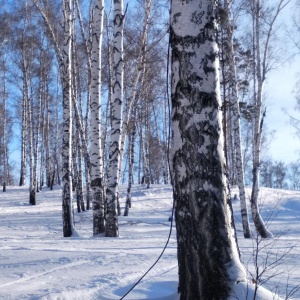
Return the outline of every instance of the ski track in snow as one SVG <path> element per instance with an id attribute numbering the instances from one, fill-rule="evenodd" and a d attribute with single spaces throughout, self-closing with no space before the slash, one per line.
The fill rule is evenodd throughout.
<path id="1" fill-rule="evenodd" d="M 30 276 L 26 276 L 20 279 L 0 285 L 0 289 L 4 287 L 5 287 L 23 282 L 28 281 L 35 279 L 39 277 L 42 277 L 54 272 L 63 270 L 63 269 L 75 267 L 79 266 L 88 262 L 89 261 L 81 261 L 77 262 L 73 262 L 65 265 L 61 267 L 56 267 L 44 272 L 41 272 Z"/>
<path id="2" fill-rule="evenodd" d="M 97 300 L 109 300 L 120 299 L 150 267 L 156 260 L 160 254 L 168 237 L 172 204 L 172 186 L 156 185 L 149 189 L 135 185 L 132 189 L 132 206 L 127 217 L 119 216 L 120 238 L 92 237 L 92 211 L 79 213 L 75 212 L 76 234 L 71 238 L 62 238 L 61 197 L 61 191 L 58 186 L 53 192 L 45 188 L 37 195 L 37 206 L 29 206 L 29 189 L 22 187 L 9 187 L 6 193 L 0 194 L 0 300 Z M 266 273 L 266 278 L 270 277 L 264 286 L 272 290 L 277 287 L 284 297 L 287 274 L 291 288 L 300 283 L 300 249 L 298 244 L 300 240 L 300 192 L 262 189 L 261 198 L 263 216 L 266 220 L 270 217 L 269 227 L 276 238 L 262 242 L 260 264 L 264 264 L 264 256 L 272 259 L 289 250 L 280 265 Z M 124 300 L 137 299 L 178 300 L 176 291 L 178 277 L 175 225 L 169 245 L 158 263 L 132 292 Z M 238 202 L 234 202 L 233 205 L 241 255 L 246 268 L 253 274 L 253 249 L 255 245 L 255 239 L 243 239 Z M 120 192 L 121 207 L 124 208 L 127 187 L 123 186 Z M 262 288 L 260 300 L 273 299 L 267 291 Z M 241 293 L 244 288 L 241 284 L 235 289 L 240 296 L 239 300 L 248 300 Z M 272 277 L 274 270 L 284 274 Z M 300 299 L 299 290 L 292 299 Z M 232 188 L 232 194 L 237 193 L 237 188 Z"/>

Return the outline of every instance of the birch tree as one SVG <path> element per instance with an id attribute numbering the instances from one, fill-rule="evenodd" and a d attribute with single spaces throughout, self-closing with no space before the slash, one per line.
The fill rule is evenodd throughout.
<path id="1" fill-rule="evenodd" d="M 268 9 L 263 14 L 263 6 L 260 0 L 253 0 L 252 4 L 253 24 L 253 45 L 254 63 L 253 67 L 254 79 L 254 105 L 255 109 L 253 117 L 253 166 L 252 173 L 253 177 L 252 182 L 252 189 L 250 201 L 253 221 L 256 229 L 262 238 L 272 237 L 272 233 L 267 229 L 259 211 L 258 203 L 259 189 L 259 182 L 261 158 L 261 152 L 262 134 L 265 112 L 263 100 L 263 92 L 267 74 L 272 69 L 272 65 L 270 61 L 270 48 L 271 38 L 274 33 L 276 20 L 282 10 L 290 1 L 282 0 L 278 1 L 272 9 Z M 265 37 L 264 42 L 262 36 L 262 27 L 263 19 L 265 27 L 264 29 Z"/>
<path id="2" fill-rule="evenodd" d="M 60 77 L 63 95 L 63 123 L 62 154 L 62 200 L 63 232 L 63 237 L 68 237 L 72 236 L 74 230 L 73 207 L 72 176 L 71 166 L 72 168 L 72 153 L 71 149 L 72 141 L 72 109 L 73 105 L 71 97 L 72 93 L 72 62 L 71 64 L 72 56 L 72 47 L 73 9 L 72 0 L 63 0 L 63 30 L 62 45 L 60 46 L 58 42 L 58 39 L 47 15 L 47 13 L 39 4 L 38 0 L 32 0 L 43 18 L 49 34 L 50 39 L 54 47 L 59 65 Z"/>
<path id="3" fill-rule="evenodd" d="M 91 38 L 92 35 L 88 38 L 86 34 L 83 22 L 81 11 L 79 5 L 78 0 L 75 0 L 74 2 L 76 9 L 79 22 L 80 30 L 84 46 L 84 51 L 86 55 L 87 59 L 87 83 L 88 87 L 87 92 L 86 111 L 84 121 L 84 133 L 80 134 L 85 136 L 85 140 L 88 141 L 89 125 L 90 105 L 91 83 L 91 72 L 92 66 L 91 57 L 91 53 L 89 45 L 92 44 Z M 87 146 L 87 142 L 82 141 L 84 147 L 83 148 L 85 156 L 84 165 L 85 163 L 85 170 L 86 192 L 86 209 L 89 210 L 90 208 L 90 203 L 92 195 L 91 191 L 90 173 L 91 163 L 89 160 L 89 154 L 86 148 Z M 89 25 L 89 32 L 93 31 L 92 30 L 93 21 L 91 21 Z M 90 7 L 90 20 L 93 20 L 92 14 L 93 10 Z"/>
<path id="4" fill-rule="evenodd" d="M 106 190 L 107 208 L 107 213 L 105 235 L 109 237 L 115 237 L 119 235 L 118 230 L 117 203 L 119 179 L 120 175 L 119 169 L 120 159 L 120 147 L 121 139 L 122 117 L 123 89 L 123 71 L 124 67 L 123 56 L 123 35 L 124 23 L 123 0 L 114 0 L 114 35 L 113 58 L 113 77 L 111 109 L 111 129 L 109 151 L 109 159 L 107 171 L 107 186 Z"/>
<path id="5" fill-rule="evenodd" d="M 22 108 L 21 141 L 21 162 L 20 177 L 19 186 L 21 186 L 25 185 L 26 169 L 27 164 L 26 163 L 26 159 L 27 139 L 28 117 L 28 104 L 29 100 L 28 81 L 28 72 L 26 56 L 25 57 L 24 49 L 22 49 L 22 67 L 21 67 L 23 75 L 23 81 L 22 104 Z"/>
<path id="6" fill-rule="evenodd" d="M 3 171 L 2 182 L 3 188 L 3 192 L 6 192 L 8 182 L 9 178 L 8 173 L 9 168 L 8 159 L 8 124 L 7 98 L 8 94 L 7 93 L 7 56 L 5 46 L 9 42 L 7 38 L 10 34 L 8 18 L 7 18 L 1 14 L 0 17 L 0 24 L 1 28 L 0 39 L 0 66 L 1 76 L 0 97 L 1 101 L 0 102 L 1 111 L 0 116 L 1 116 L 0 120 L 0 129 L 1 133 L 0 142 L 0 153 L 1 151 L 0 160 L 0 168 L 2 162 Z"/>
<path id="7" fill-rule="evenodd" d="M 138 100 L 138 92 L 139 86 L 142 86 L 146 65 L 145 65 L 147 50 L 148 33 L 151 19 L 150 17 L 152 5 L 152 0 L 146 0 L 144 10 L 145 10 L 145 14 L 143 22 L 143 26 L 141 38 L 140 43 L 140 47 L 138 51 L 138 55 L 136 59 L 136 63 L 133 76 L 132 77 L 132 81 L 131 85 L 132 91 L 130 96 L 127 100 L 125 114 L 122 126 L 121 146 L 121 150 L 120 169 L 121 171 L 124 150 L 124 146 L 126 142 L 126 139 L 128 131 L 128 125 L 133 108 Z"/>
<path id="8" fill-rule="evenodd" d="M 91 68 L 91 87 L 90 92 L 91 102 L 90 106 L 91 124 L 91 144 L 90 149 L 91 171 L 91 181 L 93 208 L 93 234 L 96 235 L 105 232 L 104 211 L 104 197 L 103 174 L 103 163 L 101 139 L 101 55 L 103 31 L 104 5 L 104 0 L 96 0 L 93 13 L 92 34 Z"/>
<path id="9" fill-rule="evenodd" d="M 62 153 L 62 162 L 63 166 L 62 171 L 62 190 L 63 188 L 62 197 L 63 219 L 63 233 L 64 237 L 68 237 L 72 236 L 74 230 L 73 209 L 72 180 L 71 174 L 72 154 L 71 150 L 72 140 L 72 104 L 71 93 L 72 81 L 71 73 L 72 43 L 72 0 L 63 0 L 64 26 L 64 35 L 61 56 L 62 54 L 62 59 L 60 67 L 63 93 L 63 130 Z"/>
<path id="10" fill-rule="evenodd" d="M 7 103 L 6 78 L 6 72 L 7 74 L 6 65 L 6 58 L 4 58 L 3 61 L 3 96 L 2 94 L 3 100 L 3 104 L 2 108 L 3 120 L 2 128 L 3 132 L 2 134 L 3 140 L 3 187 L 3 192 L 6 192 L 7 188 L 8 172 L 8 157 L 7 136 Z M 4 44 L 2 43 L 1 45 L 0 43 L 0 47 Z"/>
<path id="11" fill-rule="evenodd" d="M 42 101 L 42 97 L 44 90 L 43 83 L 43 74 L 45 70 L 43 70 L 44 68 L 43 63 L 44 65 L 44 55 L 43 51 L 41 51 L 40 58 L 40 71 L 38 99 L 36 121 L 34 117 L 32 117 L 31 124 L 32 130 L 31 128 L 32 134 L 32 140 L 33 146 L 32 144 L 33 150 L 32 148 L 33 153 L 32 170 L 32 176 L 30 179 L 30 186 L 29 203 L 32 205 L 36 205 L 36 195 L 38 184 L 37 180 L 38 162 L 38 156 L 39 138 L 41 122 L 40 118 L 41 118 Z M 32 108 L 32 116 L 33 114 L 33 106 Z"/>
<path id="12" fill-rule="evenodd" d="M 218 49 L 216 39 L 216 31 L 215 0 L 190 1 L 173 0 L 171 7 L 171 25 L 170 29 L 172 53 L 172 77 L 171 82 L 172 104 L 172 167 L 174 182 L 174 196 L 176 203 L 175 211 L 178 248 L 179 280 L 179 287 L 180 299 L 226 299 L 230 292 L 230 285 L 245 280 L 245 273 L 239 259 L 237 244 L 227 197 L 224 163 L 223 140 L 220 107 L 220 93 L 218 67 Z"/>
<path id="13" fill-rule="evenodd" d="M 251 238 L 247 206 L 245 189 L 244 168 L 242 153 L 241 140 L 240 112 L 239 105 L 238 86 L 237 81 L 234 50 L 233 47 L 233 32 L 234 24 L 231 24 L 230 15 L 230 8 L 229 6 L 231 2 L 230 0 L 224 0 L 223 22 L 223 26 L 225 31 L 225 36 L 224 47 L 223 51 L 225 55 L 228 66 L 228 71 L 226 75 L 229 88 L 230 105 L 233 115 L 233 121 L 234 147 L 234 155 L 236 167 L 237 176 L 236 177 L 237 183 L 239 190 L 239 195 L 243 230 L 245 238 Z"/>
<path id="14" fill-rule="evenodd" d="M 124 216 L 128 216 L 129 212 L 129 208 L 131 208 L 131 189 L 134 182 L 134 160 L 135 148 L 136 128 L 136 113 L 137 109 L 138 108 L 134 107 L 132 121 L 128 127 L 129 131 L 128 146 L 128 183 L 126 201 L 125 205 Z"/>

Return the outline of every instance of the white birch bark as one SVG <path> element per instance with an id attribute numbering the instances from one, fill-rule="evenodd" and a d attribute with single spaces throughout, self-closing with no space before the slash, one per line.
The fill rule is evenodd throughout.
<path id="1" fill-rule="evenodd" d="M 50 147 L 50 139 L 48 135 L 46 138 L 46 177 L 47 187 L 50 187 L 51 185 L 51 175 L 52 177 L 51 170 L 51 164 Z M 46 128 L 46 132 L 49 132 L 50 128 L 50 117 L 49 112 L 46 117 L 46 125 L 45 123 Z M 47 110 L 49 110 L 49 101 L 47 101 L 46 106 Z"/>
<path id="2" fill-rule="evenodd" d="M 38 152 L 39 138 L 41 122 L 42 96 L 45 93 L 43 84 L 44 86 L 43 78 L 44 72 L 43 67 L 44 69 L 43 62 L 43 52 L 40 57 L 40 82 L 38 100 L 38 108 L 36 119 L 36 123 L 34 119 L 31 123 L 32 124 L 33 146 L 33 160 L 32 181 L 30 189 L 29 202 L 32 205 L 36 205 L 36 196 L 37 188 L 38 182 L 37 184 L 38 162 Z"/>
<path id="3" fill-rule="evenodd" d="M 252 216 L 255 227 L 259 234 L 264 238 L 272 237 L 272 235 L 267 229 L 259 211 L 258 203 L 259 187 L 260 163 L 261 137 L 261 133 L 262 100 L 262 96 L 264 80 L 263 81 L 261 70 L 260 28 L 260 0 L 256 0 L 256 8 L 257 10 L 255 14 L 255 39 L 256 61 L 256 74 L 257 89 L 256 93 L 254 119 L 253 152 L 253 166 L 252 175 L 253 173 L 252 191 L 250 200 Z"/>
<path id="4" fill-rule="evenodd" d="M 125 205 L 124 216 L 128 216 L 129 212 L 129 210 L 131 207 L 131 199 L 132 201 L 131 194 L 131 189 L 134 182 L 134 162 L 135 146 L 136 126 L 136 115 L 137 107 L 134 107 L 133 113 L 132 120 L 129 127 L 128 150 L 128 183 L 126 201 Z"/>
<path id="5" fill-rule="evenodd" d="M 154 102 L 152 102 L 152 109 L 154 117 L 155 126 L 155 130 L 158 144 L 158 149 L 159 153 L 162 158 L 162 163 L 161 168 L 163 176 L 164 184 L 167 184 L 168 176 L 167 174 L 168 170 L 166 168 L 167 162 L 166 153 L 162 146 L 161 140 L 160 138 L 158 122 L 157 116 L 154 105 Z M 164 129 L 163 132 L 165 129 L 164 127 Z M 165 115 L 164 117 L 166 117 Z M 165 127 L 165 124 L 164 125 Z M 164 136 L 164 133 L 163 134 Z"/>
<path id="6" fill-rule="evenodd" d="M 7 134 L 6 130 L 7 118 L 7 111 L 6 104 L 7 100 L 6 87 L 6 61 L 4 58 L 4 68 L 3 73 L 4 71 L 3 86 L 3 148 L 4 146 L 3 153 L 3 165 L 4 163 L 3 170 L 3 192 L 6 192 L 7 188 L 8 170 L 8 160 L 7 141 Z"/>
<path id="7" fill-rule="evenodd" d="M 86 105 L 85 124 L 85 134 L 86 140 L 88 140 L 90 129 L 90 118 L 89 120 L 90 112 L 90 104 L 91 84 L 91 61 L 90 56 L 92 55 L 89 55 L 89 65 L 88 84 L 87 101 Z M 86 197 L 87 207 L 88 211 L 90 209 L 90 205 L 92 201 L 92 194 L 90 180 L 90 169 L 91 167 L 85 159 L 85 170 L 86 178 L 85 176 L 86 182 Z M 86 45 L 86 49 L 87 53 L 90 53 L 88 45 L 92 44 L 91 40 L 92 22 L 90 22 L 89 31 L 89 38 L 87 41 Z M 92 9 L 90 9 L 90 20 L 92 20 Z"/>
<path id="8" fill-rule="evenodd" d="M 169 182 L 169 172 L 170 168 L 169 163 L 169 154 L 168 154 L 170 149 L 169 148 L 170 144 L 169 143 L 170 140 L 169 133 L 170 124 L 169 119 L 170 118 L 169 113 L 169 108 L 168 99 L 165 99 L 164 104 L 164 138 L 165 146 L 163 150 L 165 159 L 164 160 L 165 168 L 165 173 L 163 174 L 164 180 L 164 184 L 168 184 Z"/>
<path id="9" fill-rule="evenodd" d="M 90 100 L 91 86 L 91 56 L 89 44 L 90 41 L 87 39 L 86 34 L 84 28 L 83 21 L 79 5 L 78 0 L 75 0 L 74 2 L 76 9 L 79 22 L 82 39 L 84 43 L 84 48 L 87 58 L 88 66 L 87 64 L 88 70 L 88 74 L 87 78 L 88 84 L 87 98 L 85 119 L 84 135 L 82 131 L 81 136 L 84 136 L 83 147 L 85 171 L 86 193 L 86 209 L 89 210 L 90 206 L 91 196 L 92 198 L 90 187 L 91 183 L 90 182 L 90 172 L 91 164 L 89 158 L 87 146 L 89 127 Z M 91 21 L 93 16 L 90 16 Z M 89 25 L 92 27 L 92 24 Z"/>
<path id="10" fill-rule="evenodd" d="M 78 152 L 77 151 L 78 165 L 78 180 L 76 190 L 77 198 L 79 202 L 81 210 L 81 211 L 85 211 L 85 205 L 83 197 L 83 179 L 82 160 L 82 149 L 80 137 L 78 129 L 76 133 L 77 144 L 77 148 Z"/>
<path id="11" fill-rule="evenodd" d="M 58 166 L 59 164 L 59 155 L 58 151 L 59 139 L 59 117 L 58 112 L 59 112 L 58 108 L 59 104 L 59 98 L 57 93 L 56 98 L 56 113 L 55 132 L 55 144 L 54 157 L 53 168 L 52 181 L 50 185 L 50 188 L 53 189 L 53 187 L 55 176 L 56 174 L 57 180 L 57 184 L 61 185 L 60 184 L 60 179 L 59 173 L 60 175 L 60 170 Z M 57 92 L 58 94 L 58 90 L 57 88 Z M 49 103 L 49 101 L 46 102 Z M 58 82 L 58 77 L 57 80 Z"/>
<path id="12" fill-rule="evenodd" d="M 72 153 L 71 149 L 72 141 L 72 108 L 74 105 L 75 111 L 76 117 L 78 113 L 76 102 L 73 103 L 71 98 L 72 94 L 71 90 L 72 88 L 72 74 L 71 70 L 72 66 L 71 59 L 72 61 L 72 35 L 73 9 L 72 0 L 63 0 L 63 11 L 64 19 L 63 28 L 64 30 L 62 46 L 59 45 L 54 31 L 48 18 L 46 13 L 39 4 L 37 0 L 32 0 L 38 10 L 41 14 L 44 20 L 49 33 L 50 39 L 52 41 L 56 54 L 60 69 L 60 76 L 62 85 L 63 97 L 63 128 L 62 151 L 62 190 L 63 226 L 63 233 L 64 237 L 68 237 L 72 236 L 74 230 L 73 207 L 72 178 Z M 58 171 L 56 175 L 60 175 Z M 56 170 L 59 170 L 58 165 Z"/>
<path id="13" fill-rule="evenodd" d="M 109 15 L 105 14 L 106 22 L 106 28 L 107 42 L 108 48 L 107 46 L 108 51 L 107 56 L 108 54 L 108 94 L 106 106 L 105 119 L 105 124 L 103 132 L 103 159 L 104 173 L 106 173 L 107 169 L 108 166 L 106 157 L 108 156 L 107 146 L 108 142 L 108 131 L 110 124 L 110 112 L 112 97 L 112 88 L 113 82 L 112 84 L 113 62 L 113 56 L 112 58 L 113 45 L 112 43 L 113 39 L 112 34 L 110 28 L 110 20 Z M 122 164 L 120 161 L 120 165 Z"/>
<path id="14" fill-rule="evenodd" d="M 145 131 L 144 150 L 144 156 L 145 154 L 144 163 L 144 172 L 146 188 L 149 189 L 150 187 L 151 178 L 150 169 L 150 152 L 149 145 L 150 135 L 150 131 L 149 108 L 149 104 L 150 103 L 146 102 L 145 123 Z"/>
<path id="15" fill-rule="evenodd" d="M 142 125 L 140 122 L 139 127 L 139 153 L 138 170 L 138 184 L 143 184 L 144 182 L 144 175 L 143 177 L 144 171 L 144 152 L 143 135 Z M 140 120 L 140 111 L 138 114 Z"/>
<path id="16" fill-rule="evenodd" d="M 137 97 L 139 82 L 141 87 L 143 81 L 145 70 L 145 62 L 147 50 L 147 43 L 149 26 L 151 21 L 150 16 L 152 5 L 152 0 L 146 0 L 146 2 L 144 22 L 139 52 L 137 59 L 137 62 L 135 68 L 134 76 L 132 88 L 132 93 L 128 100 L 126 105 L 126 109 L 122 126 L 121 147 L 121 153 L 120 164 L 119 168 L 121 173 L 122 164 L 124 153 L 124 146 L 126 142 L 127 132 L 128 123 L 129 123 L 132 110 L 137 101 Z"/>
<path id="17" fill-rule="evenodd" d="M 83 199 L 83 191 L 82 168 L 82 144 L 80 138 L 80 130 L 84 131 L 80 127 L 82 118 L 82 114 L 80 109 L 80 115 L 77 111 L 78 118 L 77 116 L 74 128 L 74 150 L 75 158 L 73 158 L 73 163 L 76 176 L 76 189 L 77 208 L 78 212 L 85 211 L 85 207 Z M 79 108 L 81 108 L 81 99 L 79 91 L 80 82 L 79 69 L 78 58 L 76 37 L 74 36 L 72 46 L 72 80 L 73 84 L 72 89 L 72 95 L 73 103 L 76 103 Z M 72 17 L 75 18 L 75 16 Z"/>
<path id="18" fill-rule="evenodd" d="M 171 6 L 171 19 L 170 36 L 172 51 L 172 77 L 171 81 L 172 101 L 172 159 L 173 169 L 176 225 L 177 231 L 179 274 L 179 285 L 180 299 L 225 299 L 229 296 L 231 284 L 246 280 L 245 272 L 239 258 L 234 229 L 231 222 L 231 213 L 227 198 L 226 180 L 225 176 L 222 125 L 220 108 L 221 104 L 220 98 L 218 49 L 216 39 L 216 30 L 215 1 L 211 0 L 191 1 L 173 0 Z"/>
<path id="19" fill-rule="evenodd" d="M 231 93 L 230 98 L 233 115 L 233 123 L 234 145 L 235 150 L 234 155 L 235 160 L 237 175 L 237 183 L 239 190 L 239 195 L 243 229 L 244 237 L 249 238 L 251 237 L 249 222 L 246 199 L 245 187 L 244 170 L 241 143 L 240 111 L 239 106 L 238 87 L 237 82 L 235 60 L 233 45 L 233 33 L 232 31 L 234 27 L 230 24 L 230 18 L 229 1 L 225 0 L 224 8 L 227 15 L 227 19 L 225 22 L 225 27 L 227 39 L 227 52 L 226 54 L 229 66 L 227 77 Z"/>
<path id="20" fill-rule="evenodd" d="M 252 216 L 257 232 L 261 235 L 262 238 L 269 238 L 273 236 L 271 232 L 267 228 L 260 214 L 258 205 L 259 187 L 260 168 L 261 160 L 261 138 L 264 118 L 263 107 L 263 90 L 268 70 L 267 64 L 269 59 L 268 55 L 270 44 L 270 40 L 273 33 L 275 21 L 282 10 L 290 1 L 280 0 L 277 5 L 273 15 L 270 18 L 266 32 L 266 39 L 262 48 L 261 45 L 261 23 L 263 18 L 261 14 L 262 10 L 262 5 L 260 0 L 255 0 L 253 7 L 253 33 L 254 37 L 253 39 L 255 68 L 254 73 L 255 80 L 254 91 L 255 110 L 253 120 L 254 118 L 253 141 L 253 168 L 252 172 L 253 176 L 252 189 L 250 201 L 251 204 Z"/>
<path id="21" fill-rule="evenodd" d="M 104 5 L 104 0 L 96 0 L 94 8 L 92 31 L 91 71 L 90 104 L 90 110 L 91 120 L 90 124 L 91 134 L 90 155 L 91 165 L 91 174 L 90 172 L 91 180 L 92 196 L 93 206 L 93 234 L 95 235 L 100 234 L 105 232 L 104 209 L 103 175 L 101 133 L 101 55 L 103 31 Z"/>
<path id="22" fill-rule="evenodd" d="M 119 235 L 118 228 L 118 219 L 117 206 L 118 190 L 120 171 L 119 173 L 120 153 L 122 118 L 123 88 L 124 65 L 123 58 L 123 37 L 124 23 L 123 4 L 123 0 L 114 0 L 114 36 L 113 59 L 113 81 L 112 92 L 111 113 L 112 117 L 111 124 L 111 130 L 109 150 L 109 160 L 107 174 L 107 187 L 106 191 L 107 207 L 107 216 L 106 221 L 105 236 L 111 237 L 115 237 Z"/>
<path id="23" fill-rule="evenodd" d="M 33 184 L 33 174 L 34 168 L 33 164 L 34 158 L 33 160 L 34 140 L 34 136 L 33 129 L 34 131 L 33 118 L 33 97 L 32 86 L 32 82 L 31 77 L 29 81 L 30 83 L 30 88 L 31 92 L 30 93 L 30 97 L 28 103 L 28 130 L 28 144 L 29 164 L 29 192 L 33 190 L 34 189 Z M 29 204 L 34 205 L 35 205 L 33 198 L 29 197 Z"/>
<path id="24" fill-rule="evenodd" d="M 71 178 L 72 154 L 71 148 L 72 142 L 72 101 L 71 97 L 72 93 L 71 89 L 72 87 L 72 74 L 71 70 L 72 46 L 72 0 L 63 0 L 64 24 L 64 37 L 61 51 L 62 59 L 60 66 L 61 77 L 63 93 L 63 129 L 62 152 L 62 189 L 63 225 L 63 233 L 64 237 L 68 237 L 72 236 L 74 230 L 73 207 L 72 176 Z"/>
<path id="25" fill-rule="evenodd" d="M 22 116 L 22 125 L 21 152 L 21 164 L 20 177 L 19 186 L 21 186 L 25 185 L 26 169 L 26 156 L 27 142 L 28 114 L 28 98 L 29 100 L 28 91 L 28 87 L 27 68 L 27 64 L 24 53 L 22 53 L 22 62 L 23 84 L 23 92 L 22 90 L 23 95 Z"/>
<path id="26" fill-rule="evenodd" d="M 39 179 L 40 177 L 39 186 L 40 190 L 42 190 L 44 183 L 44 164 L 45 146 L 45 121 L 44 123 L 45 117 L 45 111 L 44 107 L 46 106 L 43 106 L 42 110 L 42 114 L 41 119 L 42 117 L 41 132 L 41 140 L 40 159 L 40 166 Z M 47 102 L 48 96 L 48 94 L 44 99 L 45 102 Z"/>

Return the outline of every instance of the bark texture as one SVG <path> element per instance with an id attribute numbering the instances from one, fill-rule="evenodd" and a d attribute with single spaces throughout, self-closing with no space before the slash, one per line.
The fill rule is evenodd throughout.
<path id="1" fill-rule="evenodd" d="M 253 222 L 257 231 L 262 238 L 271 238 L 273 235 L 267 228 L 260 213 L 258 204 L 259 188 L 260 167 L 261 159 L 261 146 L 263 118 L 263 101 L 263 90 L 264 84 L 266 77 L 266 56 L 263 57 L 263 62 L 261 59 L 261 42 L 260 38 L 261 30 L 260 24 L 261 20 L 261 5 L 260 0 L 256 0 L 255 3 L 256 7 L 254 17 L 254 28 L 255 32 L 254 36 L 255 40 L 255 54 L 256 54 L 254 75 L 256 76 L 257 89 L 254 94 L 255 108 L 254 116 L 253 141 L 253 166 L 252 173 L 253 177 L 252 182 L 252 190 L 250 199 L 252 216 Z M 267 49 L 268 46 L 268 42 L 264 48 Z"/>
<path id="2" fill-rule="evenodd" d="M 239 101 L 237 79 L 236 72 L 235 59 L 233 45 L 233 28 L 235 27 L 230 24 L 230 17 L 229 3 L 227 3 L 231 1 L 226 0 L 224 6 L 224 11 L 226 15 L 226 19 L 224 24 L 226 39 L 226 44 L 225 48 L 227 61 L 229 65 L 227 77 L 228 82 L 230 89 L 230 99 L 232 110 L 233 115 L 233 119 L 234 149 L 235 149 L 234 156 L 236 167 L 237 177 L 236 175 L 236 180 L 239 190 L 239 194 L 241 213 L 243 230 L 245 239 L 251 237 L 246 199 L 245 186 L 244 171 L 243 156 L 242 158 L 241 137 L 240 116 Z"/>
<path id="3" fill-rule="evenodd" d="M 103 160 L 101 140 L 101 64 L 101 52 L 102 42 L 103 26 L 104 0 L 97 0 L 95 3 L 93 19 L 92 49 L 91 54 L 91 83 L 90 92 L 91 102 L 90 106 L 91 124 L 91 145 L 90 149 L 91 165 L 91 183 L 93 207 L 93 234 L 96 235 L 105 232 L 104 211 L 103 165 L 102 164 Z"/>
<path id="4" fill-rule="evenodd" d="M 112 118 L 111 122 L 112 126 L 111 130 L 109 152 L 109 160 L 108 167 L 106 196 L 107 202 L 107 218 L 105 235 L 109 237 L 115 237 L 119 235 L 118 228 L 118 219 L 117 206 L 118 190 L 120 171 L 119 173 L 121 136 L 122 114 L 123 92 L 123 71 L 124 67 L 123 56 L 123 31 L 124 23 L 123 4 L 123 0 L 114 0 L 114 36 L 113 59 L 113 83 L 112 92 L 111 114 Z"/>
<path id="5" fill-rule="evenodd" d="M 8 177 L 8 163 L 7 134 L 6 130 L 7 118 L 7 113 L 6 104 L 7 100 L 6 87 L 6 62 L 4 59 L 4 69 L 3 88 L 3 192 L 6 192 L 6 189 Z"/>
<path id="6" fill-rule="evenodd" d="M 72 29 L 72 0 L 63 0 L 63 6 L 65 19 L 64 22 L 64 42 L 62 48 L 62 60 L 60 66 L 61 77 L 63 92 L 63 129 L 62 152 L 62 198 L 63 232 L 63 237 L 71 237 L 74 229 L 73 210 L 72 180 L 71 174 L 72 158 L 71 144 L 72 146 L 72 109 L 71 88 L 72 84 L 71 75 L 71 58 L 72 56 L 71 51 Z"/>
<path id="7" fill-rule="evenodd" d="M 25 185 L 26 169 L 26 160 L 27 138 L 27 131 L 28 125 L 27 127 L 28 111 L 28 76 L 27 63 L 24 52 L 22 52 L 22 63 L 23 85 L 23 95 L 22 116 L 22 124 L 21 153 L 21 162 L 20 177 L 19 186 L 21 186 Z"/>
<path id="8" fill-rule="evenodd" d="M 231 221 L 231 214 L 227 199 L 223 146 L 223 138 L 221 126 L 220 96 L 219 92 L 218 53 L 216 40 L 215 1 L 191 1 L 173 0 L 171 10 L 171 25 L 170 29 L 172 52 L 172 163 L 174 182 L 174 195 L 176 203 L 175 212 L 178 244 L 179 282 L 180 299 L 226 299 L 230 291 L 230 284 L 245 280 L 245 274 L 239 259 L 238 250 Z"/>

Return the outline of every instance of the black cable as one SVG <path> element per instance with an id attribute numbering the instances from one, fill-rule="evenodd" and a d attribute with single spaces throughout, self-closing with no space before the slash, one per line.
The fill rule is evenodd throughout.
<path id="1" fill-rule="evenodd" d="M 162 251 L 156 260 L 151 266 L 135 284 L 119 299 L 121 300 L 125 298 L 142 280 L 153 268 L 158 262 L 161 258 L 165 251 L 169 243 L 171 237 L 173 225 L 174 216 L 175 204 L 174 195 L 174 191 L 172 194 L 173 201 L 172 206 L 172 211 L 170 219 L 171 219 L 170 226 L 169 234 L 165 245 Z M 169 119 L 167 147 L 167 157 L 169 165 L 169 170 L 170 168 L 170 137 L 171 131 L 170 133 L 171 127 L 171 109 L 169 93 L 169 69 L 170 47 L 170 40 L 168 44 L 167 59 L 167 71 L 166 69 L 167 74 L 166 79 L 167 91 L 167 95 L 168 109 Z M 172 173 L 170 170 L 171 185 L 173 186 Z"/>
<path id="2" fill-rule="evenodd" d="M 171 216 L 171 221 L 169 233 L 168 238 L 164 247 L 161 253 L 156 260 L 151 266 L 143 275 L 126 293 L 120 298 L 120 300 L 124 299 L 142 280 L 151 270 L 158 262 L 161 258 L 165 251 L 169 243 L 172 232 L 173 223 L 174 215 L 175 202 L 173 197 L 172 213 Z"/>

